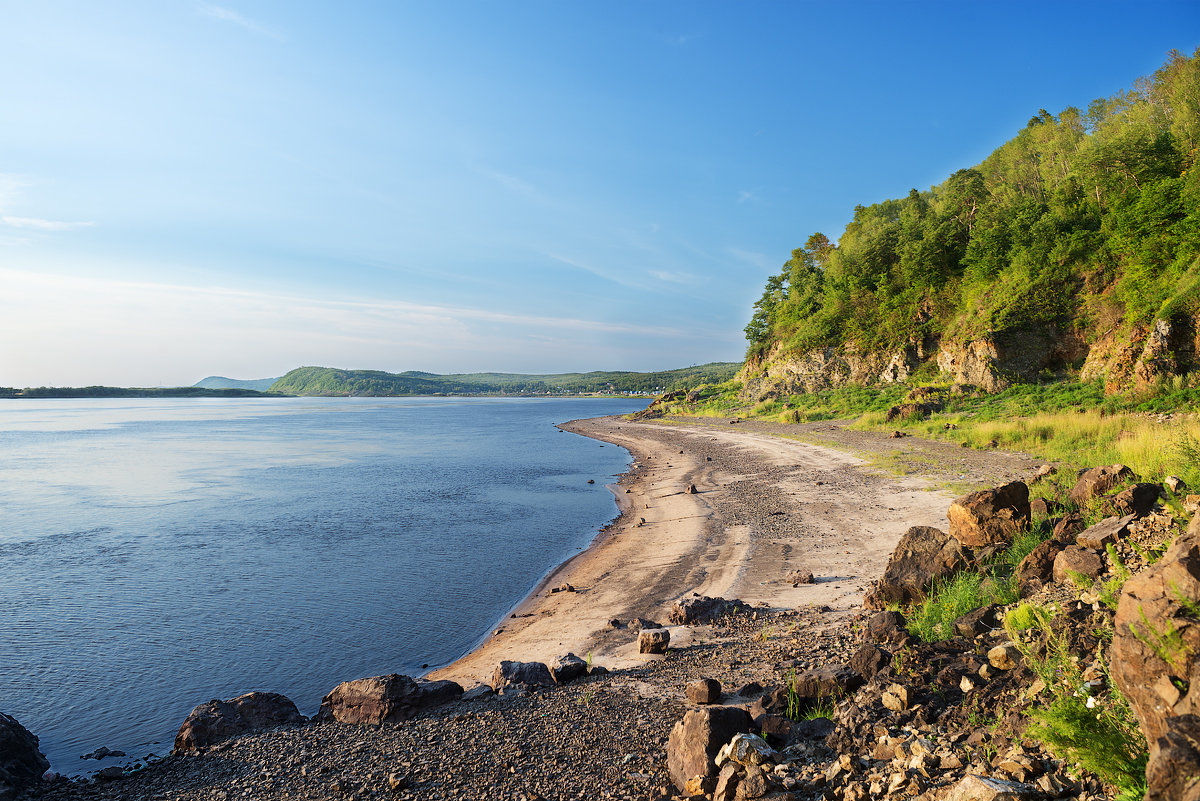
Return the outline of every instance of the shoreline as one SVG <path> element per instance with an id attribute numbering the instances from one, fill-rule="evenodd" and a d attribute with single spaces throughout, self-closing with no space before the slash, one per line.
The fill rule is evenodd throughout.
<path id="1" fill-rule="evenodd" d="M 488 683 L 501 660 L 550 662 L 569 652 L 616 670 L 662 658 L 637 654 L 636 635 L 609 622 L 646 618 L 665 625 L 672 602 L 694 593 L 740 600 L 777 609 L 812 605 L 828 607 L 836 617 L 859 608 L 863 590 L 881 573 L 900 535 L 912 525 L 946 526 L 945 513 L 951 495 L 920 478 L 883 475 L 861 458 L 825 445 L 811 444 L 721 422 L 629 421 L 616 416 L 562 422 L 561 429 L 625 448 L 634 460 L 613 488 L 620 514 L 597 534 L 588 547 L 551 570 L 476 647 L 453 662 L 428 672 L 428 679 L 453 679 L 466 687 Z M 815 583 L 795 586 L 786 578 L 793 569 L 813 571 Z M 673 646 L 687 645 L 691 631 L 686 627 L 670 627 Z M 563 584 L 573 585 L 575 591 L 556 591 Z"/>

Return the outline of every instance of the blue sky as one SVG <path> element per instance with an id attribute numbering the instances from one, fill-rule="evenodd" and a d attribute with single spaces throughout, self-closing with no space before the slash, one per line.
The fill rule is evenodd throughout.
<path id="1" fill-rule="evenodd" d="M 1043 107 L 1053 112 L 1116 92 L 1161 65 L 1172 47 L 1190 54 L 1200 43 L 1200 3 L 841 2 L 497 1 L 360 2 L 0 0 L 0 316 L 0 385 L 177 385 L 215 374 L 244 378 L 274 376 L 302 364 L 391 370 L 548 372 L 601 369 L 654 370 L 743 356 L 743 327 L 765 281 L 814 230 L 838 236 L 855 207 L 931 186 L 989 154 Z"/>

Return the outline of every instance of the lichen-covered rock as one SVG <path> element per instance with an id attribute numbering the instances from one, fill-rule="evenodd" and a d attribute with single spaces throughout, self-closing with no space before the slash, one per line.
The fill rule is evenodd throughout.
<path id="1" fill-rule="evenodd" d="M 244 734 L 284 726 L 302 725 L 305 720 L 291 700 L 278 693 L 251 692 L 229 700 L 214 700 L 195 707 L 184 721 L 174 741 L 174 751 L 179 752 L 195 751 L 227 739 Z"/>
<path id="2" fill-rule="evenodd" d="M 864 599 L 864 604 L 869 608 L 882 609 L 892 603 L 909 604 L 921 601 L 935 581 L 962 569 L 968 565 L 968 556 L 958 539 L 935 528 L 916 526 L 908 529 L 902 536 L 891 556 L 883 575 Z"/>
<path id="3" fill-rule="evenodd" d="M 420 681 L 400 674 L 390 674 L 340 683 L 322 701 L 317 720 L 342 723 L 376 725 L 407 720 L 428 709 L 460 699 L 464 688 L 452 681 Z M 492 684 L 498 689 L 502 686 L 499 682 L 500 670 Z"/>
<path id="4" fill-rule="evenodd" d="M 1029 525 L 1030 516 L 1028 486 L 1018 480 L 999 487 L 977 491 L 956 499 L 951 505 L 947 513 L 950 524 L 950 534 L 964 546 L 973 547 L 1009 543 L 1017 533 Z"/>
<path id="5" fill-rule="evenodd" d="M 44 772 L 49 769 L 49 762 L 40 751 L 38 738 L 26 729 L 13 717 L 0 712 L 0 801 L 10 801 L 39 782 Z"/>
<path id="6" fill-rule="evenodd" d="M 753 720 L 743 708 L 729 706 L 709 706 L 687 711 L 681 721 L 676 724 L 669 735 L 666 752 L 668 770 L 675 785 L 682 791 L 689 780 L 697 776 L 707 777 L 716 775 L 717 767 L 714 760 L 721 747 L 726 744 L 737 734 L 753 731 Z"/>

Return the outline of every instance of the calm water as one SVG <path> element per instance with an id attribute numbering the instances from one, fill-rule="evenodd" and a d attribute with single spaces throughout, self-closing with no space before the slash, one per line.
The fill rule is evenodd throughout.
<path id="1" fill-rule="evenodd" d="M 552 567 L 585 546 L 616 510 L 606 484 L 629 465 L 626 451 L 554 429 L 553 423 L 643 408 L 644 400 L 423 399 L 249 399 L 0 401 L 0 708 L 37 734 L 56 771 L 79 772 L 113 763 L 77 759 L 100 746 L 127 751 L 131 758 L 169 751 L 174 732 L 193 706 L 257 689 L 285 693 L 308 715 L 338 681 L 390 672 L 417 674 L 466 653 Z"/>

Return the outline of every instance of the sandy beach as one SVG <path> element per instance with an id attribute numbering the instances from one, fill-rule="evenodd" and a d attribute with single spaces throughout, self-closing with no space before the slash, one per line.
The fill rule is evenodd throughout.
<path id="1" fill-rule="evenodd" d="M 901 533 L 915 524 L 946 528 L 945 513 L 953 494 L 934 483 L 937 478 L 984 482 L 1029 467 L 1027 458 L 995 452 L 963 454 L 962 449 L 944 446 L 939 475 L 895 475 L 846 449 L 910 453 L 915 444 L 827 424 L 783 427 L 712 420 L 637 422 L 612 417 L 566 422 L 561 429 L 627 448 L 635 463 L 613 488 L 622 514 L 587 550 L 559 567 L 474 652 L 431 674 L 431 678 L 451 678 L 467 686 L 488 681 L 500 660 L 548 661 L 569 651 L 617 669 L 655 658 L 638 654 L 632 633 L 608 623 L 641 617 L 665 623 L 671 603 L 693 593 L 782 608 L 816 605 L 844 611 L 858 607 L 867 584 L 880 575 Z M 794 570 L 812 571 L 816 583 L 794 586 L 786 577 Z M 838 448 L 785 438 L 784 432 L 843 444 Z M 672 644 L 687 644 L 687 628 L 672 629 Z M 566 583 L 575 591 L 553 591 Z"/>

